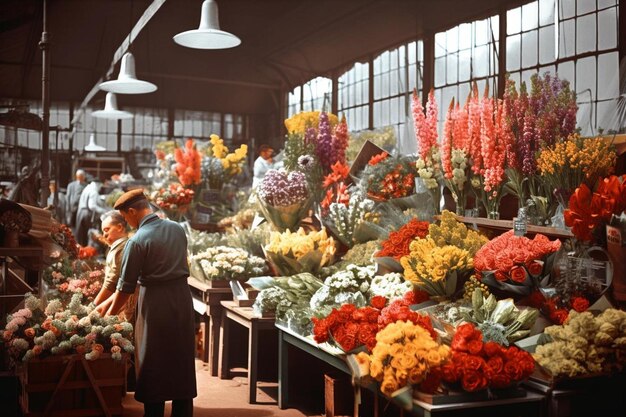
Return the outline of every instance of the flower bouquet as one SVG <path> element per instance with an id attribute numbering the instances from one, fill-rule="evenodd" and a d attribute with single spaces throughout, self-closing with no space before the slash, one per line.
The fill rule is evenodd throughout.
<path id="1" fill-rule="evenodd" d="M 155 191 L 150 195 L 150 199 L 172 220 L 176 221 L 180 221 L 189 208 L 193 200 L 195 193 L 192 189 L 186 188 L 182 185 L 178 183 L 172 183 L 165 188 L 161 188 Z"/>
<path id="2" fill-rule="evenodd" d="M 264 248 L 266 258 L 278 275 L 286 276 L 293 275 L 303 272 L 307 272 L 316 273 L 322 267 L 328 265 L 332 262 L 336 249 L 336 245 L 334 239 L 328 236 L 325 229 L 319 231 L 306 233 L 301 227 L 297 232 L 292 233 L 289 229 L 283 233 L 272 232 L 269 243 Z"/>
<path id="3" fill-rule="evenodd" d="M 493 288 L 517 295 L 528 295 L 534 288 L 547 285 L 549 280 L 555 256 L 561 245 L 560 240 L 551 241 L 544 235 L 538 234 L 532 239 L 522 236 L 515 236 L 514 231 L 510 230 L 486 243 L 476 254 L 474 264 L 478 279 Z"/>
<path id="4" fill-rule="evenodd" d="M 339 348 L 348 353 L 362 346 L 370 353 L 376 344 L 376 334 L 378 331 L 378 319 L 380 314 L 380 310 L 376 308 L 368 306 L 360 308 L 352 304 L 342 304 L 340 308 L 333 308 L 329 315 L 323 318 L 312 318 L 314 340 L 318 343 L 323 343 L 332 340 Z"/>
<path id="5" fill-rule="evenodd" d="M 364 170 L 361 176 L 359 186 L 368 197 L 376 201 L 385 201 L 407 197 L 415 193 L 415 177 L 417 173 L 414 164 L 414 159 L 411 157 L 393 157 L 385 152 L 371 158 Z"/>
<path id="6" fill-rule="evenodd" d="M 242 249 L 225 246 L 219 246 L 215 247 L 211 247 L 192 256 L 190 260 L 192 273 L 193 276 L 207 282 L 223 280 L 238 280 L 242 281 L 252 277 L 260 276 L 267 273 L 267 266 L 264 259 L 255 256 Z"/>
<path id="7" fill-rule="evenodd" d="M 373 278 L 370 285 L 370 294 L 373 296 L 382 296 L 391 302 L 397 299 L 402 299 L 406 293 L 413 291 L 413 284 L 409 281 L 405 280 L 401 273 L 389 273 L 382 275 L 378 275 Z"/>
<path id="8" fill-rule="evenodd" d="M 341 262 L 345 262 L 348 264 L 354 264 L 358 266 L 366 266 L 371 264 L 373 256 L 379 249 L 381 241 L 376 240 L 372 240 L 364 243 L 360 243 L 355 245 L 346 252 L 342 258 Z"/>
<path id="9" fill-rule="evenodd" d="M 364 198 L 358 194 L 354 194 L 350 198 L 347 204 L 339 203 L 331 203 L 328 209 L 328 213 L 323 217 L 324 224 L 341 243 L 350 248 L 358 242 L 367 240 L 360 231 L 364 223 L 366 215 L 373 209 L 374 202 Z"/>
<path id="10" fill-rule="evenodd" d="M 451 360 L 442 367 L 442 378 L 444 382 L 458 386 L 464 391 L 475 392 L 488 388 L 500 389 L 509 387 L 522 381 L 530 376 L 534 369 L 534 360 L 530 354 L 514 346 L 504 347 L 494 341 L 485 341 L 482 332 L 469 322 L 458 327 L 452 340 L 451 347 L 452 353 Z"/>
<path id="11" fill-rule="evenodd" d="M 360 370 L 360 378 L 368 376 L 379 382 L 381 391 L 386 395 L 390 395 L 406 386 L 416 386 L 425 391 L 430 391 L 439 384 L 439 374 L 438 370 L 446 361 L 450 354 L 450 348 L 439 344 L 424 327 L 410 322 L 398 321 L 388 325 L 376 335 L 376 343 L 370 355 L 362 351 L 356 357 Z"/>
<path id="12" fill-rule="evenodd" d="M 579 313 L 571 311 L 566 324 L 546 327 L 544 331 L 547 341 L 537 347 L 533 356 L 537 363 L 555 378 L 571 378 L 579 376 L 599 374 L 610 374 L 616 372 L 623 372 L 626 366 L 626 312 L 610 308 L 596 316 L 589 312 Z"/>
<path id="13" fill-rule="evenodd" d="M 320 204 L 322 210 L 322 214 L 327 214 L 331 204 L 336 203 L 348 205 L 350 200 L 350 194 L 348 191 L 348 181 L 350 167 L 348 165 L 338 162 L 332 165 L 330 173 L 324 177 L 322 187 L 325 193 L 323 199 Z"/>
<path id="14" fill-rule="evenodd" d="M 381 313 L 378 322 L 380 331 L 387 326 L 398 321 L 410 322 L 414 324 L 419 325 L 428 331 L 433 339 L 436 340 L 438 334 L 433 327 L 430 316 L 420 314 L 410 308 L 413 305 L 418 304 L 428 298 L 424 293 L 416 291 L 408 291 L 403 297 L 390 302 L 387 306 L 381 309 Z"/>
<path id="15" fill-rule="evenodd" d="M 288 173 L 283 170 L 272 170 L 267 172 L 258 188 L 257 193 L 259 197 L 260 208 L 265 218 L 273 224 L 276 229 L 280 231 L 289 230 L 294 231 L 299 225 L 301 221 L 308 213 L 312 201 L 305 175 L 300 172 L 296 171 Z"/>
<path id="16" fill-rule="evenodd" d="M 3 340 L 11 358 L 15 362 L 22 361 L 27 362 L 30 358 L 76 353 L 84 355 L 87 360 L 97 360 L 103 352 L 110 351 L 113 359 L 121 360 L 123 352 L 133 352 L 134 348 L 130 339 L 133 329 L 132 324 L 119 320 L 118 316 L 102 317 L 92 313 L 92 309 L 81 304 L 82 294 L 74 294 L 66 310 L 60 300 L 52 300 L 45 307 L 43 301 L 29 294 L 25 301 L 25 307 L 8 316 L 8 322 L 2 335 Z"/>
<path id="17" fill-rule="evenodd" d="M 403 269 L 400 263 L 401 258 L 410 254 L 410 243 L 417 238 L 425 238 L 429 232 L 429 223 L 414 218 L 402 226 L 396 231 L 389 232 L 387 238 L 381 242 L 382 249 L 375 254 L 375 261 L 385 269 L 394 272 L 402 272 Z"/>
<path id="18" fill-rule="evenodd" d="M 337 308 L 344 304 L 348 303 L 353 304 L 358 307 L 362 307 L 366 305 L 369 298 L 370 283 L 375 275 L 375 267 L 372 265 L 364 267 L 360 267 L 355 265 L 350 265 L 344 270 L 337 272 L 325 279 L 324 284 L 312 297 L 310 303 L 310 307 L 314 315 L 318 317 L 328 316 L 333 308 Z"/>
<path id="19" fill-rule="evenodd" d="M 506 346 L 529 335 L 532 327 L 538 315 L 538 310 L 533 308 L 525 309 L 520 311 L 515 305 L 512 299 L 498 300 L 492 295 L 485 297 L 481 290 L 476 288 L 472 296 L 472 308 L 468 311 L 461 311 L 461 315 L 466 322 L 474 324 L 482 333 L 484 342 L 492 341 L 502 345 Z"/>

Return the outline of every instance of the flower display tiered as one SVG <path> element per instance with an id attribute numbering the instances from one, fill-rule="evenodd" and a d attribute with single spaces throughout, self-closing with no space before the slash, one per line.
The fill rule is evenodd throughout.
<path id="1" fill-rule="evenodd" d="M 618 372 L 622 372 L 626 367 L 626 312 L 611 308 L 596 316 L 589 312 L 579 313 L 572 311 L 566 323 L 562 326 L 552 326 L 545 328 L 544 332 L 548 337 L 548 343 L 537 346 L 534 357 L 538 364 L 555 377 L 571 377 L 594 374 Z"/>
<path id="2" fill-rule="evenodd" d="M 530 376 L 534 369 L 534 360 L 530 354 L 514 346 L 504 347 L 492 341 L 483 342 L 483 334 L 470 323 L 459 325 L 452 340 L 451 346 L 452 352 L 451 361 L 444 365 L 442 369 L 442 380 L 449 384 L 459 384 L 462 389 L 469 392 L 475 392 L 487 388 L 505 388 L 522 381 Z"/>
<path id="3" fill-rule="evenodd" d="M 132 353 L 134 348 L 130 339 L 133 329 L 130 323 L 122 321 L 116 316 L 102 318 L 96 314 L 92 314 L 91 308 L 81 305 L 81 294 L 75 294 L 65 310 L 60 300 L 52 300 L 46 305 L 39 299 L 33 296 L 28 296 L 25 301 L 25 307 L 8 316 L 8 321 L 1 337 L 13 361 L 27 361 L 32 358 L 75 353 L 84 355 L 87 360 L 94 360 L 99 358 L 102 353 L 110 351 L 113 359 L 121 359 L 124 352 Z"/>
<path id="4" fill-rule="evenodd" d="M 257 192 L 261 209 L 266 219 L 272 223 L 276 229 L 280 231 L 297 229 L 301 221 L 308 213 L 312 201 L 307 182 L 306 177 L 303 173 L 297 171 L 289 172 L 271 169 L 267 172 L 259 186 Z"/>
<path id="5" fill-rule="evenodd" d="M 547 237 L 539 233 L 532 239 L 522 236 L 516 236 L 512 230 L 491 240 L 477 251 L 474 261 L 474 267 L 480 280 L 490 286 L 518 295 L 527 295 L 541 284 L 545 286 L 552 267 L 555 253 L 560 249 L 562 243 L 558 240 L 550 241 Z"/>
<path id="6" fill-rule="evenodd" d="M 364 352 L 357 354 L 357 360 L 363 370 L 362 374 L 368 374 L 374 379 L 380 382 L 380 391 L 389 396 L 399 389 L 409 385 L 417 386 L 424 391 L 431 391 L 431 387 L 439 386 L 439 374 L 438 370 L 447 360 L 450 354 L 450 348 L 437 342 L 432 337 L 428 329 L 411 322 L 399 321 L 388 325 L 376 335 L 376 343 L 370 356 Z"/>
<path id="7" fill-rule="evenodd" d="M 333 260 L 336 249 L 336 244 L 333 238 L 328 236 L 325 229 L 318 231 L 307 233 L 304 229 L 300 228 L 297 232 L 291 232 L 289 229 L 282 233 L 278 232 L 272 232 L 269 243 L 264 248 L 268 260 L 279 275 L 287 276 L 305 272 L 315 273 L 322 267 L 330 264 Z"/>
<path id="8" fill-rule="evenodd" d="M 242 249 L 225 246 L 218 246 L 216 247 L 211 247 L 192 256 L 190 260 L 195 278 L 201 278 L 206 281 L 225 280 L 245 280 L 249 278 L 264 275 L 267 271 L 267 266 L 264 259 L 255 256 Z"/>

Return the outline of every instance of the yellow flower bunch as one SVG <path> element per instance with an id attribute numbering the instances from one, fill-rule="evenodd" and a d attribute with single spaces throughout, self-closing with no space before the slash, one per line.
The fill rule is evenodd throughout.
<path id="1" fill-rule="evenodd" d="M 468 251 L 457 246 L 450 245 L 440 246 L 428 236 L 426 239 L 417 239 L 410 243 L 410 254 L 401 258 L 401 264 L 404 269 L 404 273 L 405 279 L 413 282 L 416 286 L 425 291 L 432 296 L 450 296 L 446 283 L 451 273 L 462 272 L 473 268 L 473 259 Z"/>
<path id="2" fill-rule="evenodd" d="M 607 309 L 595 318 L 591 312 L 576 313 L 573 309 L 564 325 L 547 327 L 544 331 L 553 340 L 546 344 L 538 346 L 533 356 L 537 362 L 554 376 L 566 376 L 570 377 L 603 372 L 607 373 L 615 371 L 622 372 L 626 367 L 626 312 L 616 309 Z"/>
<path id="3" fill-rule="evenodd" d="M 429 332 L 422 327 L 411 322 L 398 321 L 387 326 L 376 335 L 377 343 L 370 356 L 364 352 L 357 354 L 357 361 L 362 365 L 369 364 L 369 366 L 363 366 L 362 369 L 367 369 L 370 376 L 381 383 L 381 391 L 389 396 L 395 391 L 409 384 L 418 384 L 424 381 L 428 374 L 433 368 L 438 367 L 445 363 L 450 355 L 449 347 L 438 343 L 432 338 Z"/>
<path id="4" fill-rule="evenodd" d="M 457 221 L 455 215 L 449 211 L 444 210 L 441 215 L 440 225 L 434 223 L 429 226 L 429 236 L 437 245 L 441 247 L 448 245 L 456 246 L 469 252 L 470 258 L 473 258 L 475 254 L 482 246 L 489 241 L 486 237 L 477 232 L 467 228 L 465 224 Z"/>
<path id="5" fill-rule="evenodd" d="M 318 129 L 320 111 L 310 111 L 308 112 L 301 112 L 285 120 L 284 123 L 288 133 L 295 133 L 304 134 L 307 128 L 312 127 Z M 337 125 L 338 121 L 337 116 L 331 113 L 328 113 L 331 128 Z"/>
<path id="6" fill-rule="evenodd" d="M 307 233 L 303 228 L 299 228 L 295 233 L 288 230 L 282 233 L 278 232 L 272 232 L 269 243 L 265 248 L 267 251 L 299 260 L 309 253 L 318 250 L 322 255 L 322 260 L 320 265 L 327 265 L 332 259 L 336 250 L 336 245 L 334 239 L 327 235 L 325 228 L 320 231 Z"/>
<path id="7" fill-rule="evenodd" d="M 609 141 L 602 138 L 582 138 L 577 134 L 573 134 L 565 141 L 559 142 L 552 146 L 541 150 L 537 162 L 537 166 L 543 178 L 552 189 L 572 191 L 584 182 L 592 189 L 599 178 L 609 175 L 615 165 L 617 156 Z"/>
<path id="8" fill-rule="evenodd" d="M 233 152 L 229 154 L 229 149 L 224 144 L 223 140 L 217 134 L 212 134 L 210 137 L 210 142 L 211 146 L 207 149 L 207 154 L 216 158 L 219 159 L 226 175 L 233 176 L 237 175 L 242 172 L 242 167 L 247 156 L 248 146 L 243 144 Z"/>

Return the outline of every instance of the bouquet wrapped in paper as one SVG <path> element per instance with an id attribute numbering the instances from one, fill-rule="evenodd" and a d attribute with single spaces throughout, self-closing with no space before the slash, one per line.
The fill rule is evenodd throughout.
<path id="1" fill-rule="evenodd" d="M 561 248 L 560 240 L 551 241 L 544 235 L 538 234 L 532 239 L 522 236 L 515 236 L 513 229 L 495 238 L 484 245 L 476 254 L 474 266 L 480 280 L 491 287 L 516 295 L 529 295 L 534 288 L 541 286 L 545 286 L 548 282 L 554 259 L 555 253 Z"/>
<path id="2" fill-rule="evenodd" d="M 244 280 L 252 277 L 264 275 L 267 271 L 267 267 L 264 259 L 252 255 L 243 249 L 224 246 L 218 246 L 207 249 L 192 256 L 190 260 L 192 273 L 195 277 L 206 281 L 221 280 Z"/>
<path id="3" fill-rule="evenodd" d="M 312 198 L 308 188 L 306 177 L 303 173 L 296 171 L 288 173 L 283 170 L 269 170 L 263 179 L 257 191 L 260 208 L 264 217 L 273 224 L 276 229 L 280 231 L 289 230 L 293 231 L 297 229 L 301 221 L 308 213 L 312 202 Z"/>
<path id="4" fill-rule="evenodd" d="M 321 267 L 331 264 L 336 250 L 336 245 L 334 239 L 328 236 L 325 229 L 315 232 L 306 232 L 301 228 L 296 232 L 292 232 L 287 229 L 284 233 L 274 232 L 271 234 L 269 243 L 264 248 L 267 259 L 276 271 L 278 275 L 286 276 L 298 274 L 304 272 L 317 273 Z"/>

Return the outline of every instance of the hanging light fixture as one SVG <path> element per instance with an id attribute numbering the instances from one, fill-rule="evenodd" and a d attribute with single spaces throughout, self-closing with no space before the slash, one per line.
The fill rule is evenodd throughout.
<path id="1" fill-rule="evenodd" d="M 179 33 L 173 37 L 174 41 L 179 44 L 186 47 L 198 49 L 225 49 L 235 47 L 239 45 L 241 41 L 238 37 L 230 33 L 220 29 L 218 14 L 218 7 L 215 0 L 204 0 L 202 4 L 201 17 L 199 28 Z"/>
<path id="2" fill-rule="evenodd" d="M 141 94 L 150 93 L 156 91 L 157 87 L 155 84 L 145 81 L 137 79 L 135 69 L 135 62 L 133 54 L 128 52 L 123 55 L 121 62 L 120 71 L 117 79 L 103 82 L 99 84 L 99 89 L 109 92 L 121 94 Z"/>
<path id="3" fill-rule="evenodd" d="M 119 110 L 117 106 L 117 98 L 115 94 L 110 92 L 106 94 L 105 105 L 104 110 L 93 111 L 92 115 L 93 117 L 100 118 L 117 120 L 124 119 L 131 119 L 134 117 L 133 114 L 127 111 Z"/>
<path id="4" fill-rule="evenodd" d="M 106 151 L 106 148 L 96 144 L 95 139 L 95 134 L 91 132 L 89 139 L 89 143 L 85 146 L 84 150 L 90 152 Z"/>

